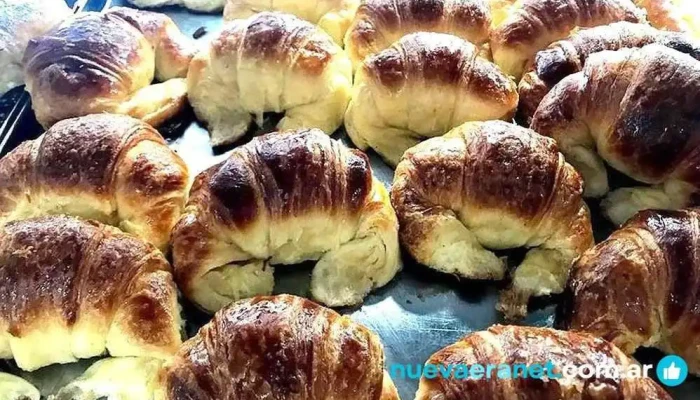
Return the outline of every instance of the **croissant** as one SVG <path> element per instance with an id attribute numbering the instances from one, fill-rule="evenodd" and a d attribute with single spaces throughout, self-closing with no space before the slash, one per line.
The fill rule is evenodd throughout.
<path id="1" fill-rule="evenodd" d="M 261 11 L 277 11 L 292 14 L 315 25 L 327 32 L 339 46 L 343 46 L 343 39 L 361 0 L 308 0 L 300 1 L 290 0 L 274 2 L 267 0 L 228 0 L 224 12 L 224 19 L 228 21 L 247 18 Z"/>
<path id="2" fill-rule="evenodd" d="M 126 0 L 130 3 L 137 7 L 144 8 L 151 8 L 175 5 L 180 5 L 193 10 L 201 12 L 213 12 L 221 10 L 224 6 L 227 0 Z"/>
<path id="3" fill-rule="evenodd" d="M 14 220 L 49 214 L 67 214 L 94 219 L 120 228 L 152 243 L 162 250 L 166 250 L 171 230 L 184 208 L 189 180 L 187 168 L 179 156 L 169 149 L 157 131 L 141 121 L 125 116 L 101 114 L 66 120 L 57 124 L 36 140 L 25 142 L 0 160 L 0 226 Z"/>
<path id="4" fill-rule="evenodd" d="M 194 53 L 192 44 L 177 28 L 169 17 L 155 13 L 116 8 L 106 13 L 84 13 L 69 19 L 46 34 L 30 41 L 24 56 L 26 83 L 37 119 L 46 128 L 61 120 L 73 117 L 105 112 L 125 114 L 141 119 L 155 126 L 179 112 L 186 102 L 186 83 L 184 79 L 190 61 Z M 155 70 L 155 77 L 163 83 L 152 85 Z"/>
<path id="5" fill-rule="evenodd" d="M 683 32 L 688 34 L 697 39 L 700 39 L 700 15 L 697 10 L 697 2 L 692 0 L 634 0 L 638 6 L 644 8 L 647 12 L 647 17 L 650 23 L 656 28 L 665 30 Z"/>
<path id="6" fill-rule="evenodd" d="M 400 269 L 398 237 L 398 223 L 385 189 L 373 176 L 367 156 L 356 150 L 351 150 L 317 130 L 301 130 L 264 135 L 233 151 L 228 160 L 209 169 L 197 176 L 185 212 L 173 231 L 173 255 L 176 278 L 183 293 L 204 309 L 213 312 L 237 299 L 271 293 L 274 284 L 272 265 L 297 263 L 309 260 L 318 260 L 312 274 L 311 291 L 314 298 L 329 306 L 358 305 L 372 289 L 386 285 Z"/>
<path id="7" fill-rule="evenodd" d="M 10 223 L 0 229 L 0 359 L 14 359 L 20 368 L 30 371 L 53 363 L 67 363 L 100 355 L 106 350 L 113 356 L 139 355 L 164 358 L 175 352 L 180 344 L 180 320 L 176 289 L 166 260 L 156 248 L 112 227 L 65 216 L 49 216 Z"/>
<path id="8" fill-rule="evenodd" d="M 16 376 L 0 372 L 0 400 L 40 400 L 40 392 L 32 385 L 28 382 Z M 69 400 L 73 399 L 65 399 Z"/>
<path id="9" fill-rule="evenodd" d="M 345 37 L 345 46 L 354 66 L 358 68 L 367 56 L 377 53 L 387 48 L 407 34 L 424 31 L 451 34 L 479 46 L 486 44 L 489 39 L 491 16 L 489 7 L 485 0 L 363 0 Z"/>
<path id="10" fill-rule="evenodd" d="M 64 19 L 71 15 L 71 11 L 63 0 L 0 0 L 0 96 L 9 90 L 24 83 L 24 78 L 22 68 L 22 57 L 30 39 L 41 35 L 60 23 Z"/>
<path id="11" fill-rule="evenodd" d="M 501 8 L 494 11 L 493 27 L 490 42 L 494 61 L 508 74 L 519 80 L 528 65 L 539 51 L 544 49 L 553 42 L 566 38 L 576 27 L 590 27 L 604 25 L 620 21 L 625 21 L 637 23 L 646 22 L 645 14 L 630 0 L 522 0 L 520 1 L 495 1 Z"/>
<path id="12" fill-rule="evenodd" d="M 553 43 L 545 50 L 538 52 L 533 65 L 528 70 L 519 84 L 520 101 L 517 119 L 527 126 L 531 124 L 533 116 L 538 106 L 546 94 L 559 82 L 567 76 L 581 71 L 586 61 L 591 54 L 607 50 L 618 50 L 622 48 L 642 47 L 654 43 L 663 45 L 690 55 L 696 59 L 700 60 L 700 42 L 695 42 L 682 33 L 661 31 L 647 25 L 624 22 L 619 22 L 613 24 L 587 29 L 576 33 L 564 40 Z"/>
<path id="13" fill-rule="evenodd" d="M 639 346 L 656 347 L 684 358 L 693 373 L 700 373 L 700 339 L 697 334 L 697 328 L 700 318 L 697 313 L 700 300 L 700 267 L 698 234 L 700 218 L 697 210 L 690 209 L 675 211 L 641 211 L 606 240 L 588 251 L 573 265 L 567 291 L 569 300 L 562 310 L 563 326 L 592 333 L 616 344 L 627 354 L 632 354 Z"/>
<path id="14" fill-rule="evenodd" d="M 506 269 L 503 261 L 488 249 L 530 248 L 524 260 L 513 274 L 512 288 L 503 294 L 498 308 L 510 318 L 524 316 L 529 297 L 562 292 L 566 284 L 570 263 L 593 243 L 589 211 L 582 199 L 582 184 L 580 176 L 564 159 L 553 140 L 541 136 L 530 130 L 501 121 L 467 123 L 438 138 L 428 140 L 408 150 L 397 167 L 391 193 L 391 199 L 400 223 L 400 238 L 403 245 L 418 262 L 436 270 L 472 279 L 502 279 Z"/>
<path id="15" fill-rule="evenodd" d="M 212 321 L 203 327 L 195 337 L 186 342 L 164 372 L 163 385 L 166 393 L 163 399 L 209 399 L 228 400 L 264 398 L 306 400 L 399 400 L 394 384 L 384 371 L 384 353 L 378 336 L 361 325 L 331 310 L 295 296 L 281 295 L 272 297 L 259 297 L 235 303 L 217 313 Z"/>
<path id="16" fill-rule="evenodd" d="M 700 138 L 700 112 L 696 106 L 700 101 L 700 62 L 687 55 L 660 45 L 653 44 L 640 49 L 625 49 L 614 52 L 602 52 L 590 56 L 583 70 L 564 79 L 543 99 L 533 118 L 532 129 L 557 140 L 564 155 L 584 177 L 586 196 L 600 197 L 609 192 L 607 174 L 603 160 L 622 173 L 651 186 L 618 189 L 608 194 L 602 205 L 605 215 L 616 224 L 620 224 L 640 210 L 649 208 L 676 209 L 691 205 L 700 182 L 697 171 L 700 166 L 700 153 L 696 151 Z"/>
<path id="17" fill-rule="evenodd" d="M 188 76 L 189 99 L 197 116 L 210 127 L 213 146 L 234 143 L 245 134 L 252 120 L 251 113 L 257 117 L 258 125 L 262 124 L 264 112 L 286 113 L 278 125 L 278 129 L 317 128 L 331 135 L 342 123 L 343 115 L 350 97 L 352 74 L 349 60 L 341 48 L 324 32 L 310 23 L 288 14 L 265 12 L 253 15 L 250 19 L 231 21 L 211 43 L 209 48 L 199 53 L 192 62 Z"/>
<path id="18" fill-rule="evenodd" d="M 452 366 L 459 365 L 471 366 L 476 365 L 487 366 L 548 365 L 555 366 L 540 379 L 532 378 L 496 379 L 499 368 L 493 369 L 481 379 L 462 379 L 438 375 L 435 379 L 421 378 L 415 400 L 470 400 L 499 399 L 507 400 L 534 399 L 585 400 L 591 399 L 650 400 L 672 400 L 671 396 L 650 378 L 593 378 L 548 379 L 547 374 L 561 374 L 564 367 L 602 366 L 615 366 L 627 368 L 636 363 L 612 344 L 588 334 L 572 332 L 566 332 L 543 328 L 495 325 L 487 330 L 470 334 L 454 344 L 442 349 L 429 358 L 427 364 Z"/>
<path id="19" fill-rule="evenodd" d="M 468 42 L 450 35 L 434 33 L 418 33 L 405 36 L 388 49 L 367 58 L 356 74 L 352 99 L 345 117 L 346 129 L 354 144 L 362 149 L 372 148 L 391 165 L 396 165 L 404 152 L 424 139 L 441 135 L 464 122 L 497 119 L 510 119 L 514 115 L 518 100 L 516 85 L 493 64 L 478 56 L 478 49 Z"/>

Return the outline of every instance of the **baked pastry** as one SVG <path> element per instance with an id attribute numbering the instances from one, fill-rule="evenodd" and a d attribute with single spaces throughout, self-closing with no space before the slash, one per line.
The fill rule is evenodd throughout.
<path id="1" fill-rule="evenodd" d="M 635 6 L 632 0 L 522 0 L 520 1 L 496 1 L 502 8 L 494 12 L 493 29 L 490 42 L 494 61 L 508 74 L 519 80 L 528 65 L 533 59 L 537 52 L 544 49 L 553 42 L 566 38 L 576 27 L 590 27 L 609 24 L 614 22 L 625 21 L 637 23 L 646 22 L 644 12 Z"/>
<path id="2" fill-rule="evenodd" d="M 543 328 L 495 325 L 487 330 L 469 334 L 460 341 L 437 352 L 426 363 L 436 365 L 466 365 L 497 366 L 508 365 L 512 368 L 517 365 L 532 366 L 536 365 L 549 366 L 542 379 L 531 378 L 497 379 L 499 368 L 493 369 L 487 376 L 492 378 L 474 379 L 445 378 L 439 374 L 435 379 L 421 378 L 415 400 L 468 400 L 501 399 L 505 400 L 538 399 L 582 400 L 586 399 L 653 400 L 672 400 L 671 396 L 650 378 L 616 378 L 594 377 L 587 379 L 576 376 L 566 379 L 548 379 L 549 374 L 561 374 L 564 366 L 582 367 L 586 366 L 628 368 L 637 363 L 613 345 L 603 340 L 584 333 L 566 332 Z"/>
<path id="3" fill-rule="evenodd" d="M 79 377 L 58 391 L 50 400 L 86 400 L 109 399 L 140 400 L 164 400 L 156 396 L 159 392 L 159 376 L 165 360 L 155 358 L 137 357 L 121 357 L 119 358 L 105 358 L 94 363 Z"/>
<path id="4" fill-rule="evenodd" d="M 0 226 L 12 221 L 49 214 L 68 214 L 101 221 L 138 236 L 166 251 L 171 230 L 184 208 L 189 180 L 187 168 L 179 156 L 169 149 L 157 131 L 143 122 L 126 116 L 100 114 L 66 120 L 57 124 L 36 140 L 23 143 L 0 160 Z"/>
<path id="5" fill-rule="evenodd" d="M 28 382 L 16 376 L 0 372 L 0 400 L 40 400 L 40 392 L 32 385 Z"/>
<path id="6" fill-rule="evenodd" d="M 500 121 L 467 123 L 438 138 L 428 140 L 408 150 L 397 167 L 391 193 L 391 199 L 399 220 L 401 242 L 416 261 L 436 270 L 471 279 L 502 279 L 506 270 L 505 262 L 487 249 L 531 248 L 513 275 L 512 287 L 502 295 L 499 307 L 509 319 L 526 315 L 528 297 L 561 293 L 565 286 L 571 262 L 594 243 L 589 212 L 582 198 L 583 182 L 573 167 L 565 162 L 554 141 L 519 126 Z"/>
<path id="7" fill-rule="evenodd" d="M 329 306 L 358 305 L 372 289 L 386 285 L 400 269 L 397 220 L 384 186 L 373 177 L 367 156 L 356 150 L 351 150 L 316 129 L 260 135 L 244 146 L 234 149 L 228 160 L 209 169 L 197 176 L 185 211 L 173 232 L 173 255 L 176 279 L 184 294 L 204 309 L 213 312 L 237 299 L 271 293 L 274 285 L 272 265 L 297 263 L 309 260 L 318 260 L 312 274 L 311 293 L 314 298 Z"/>
<path id="8" fill-rule="evenodd" d="M 24 84 L 24 78 L 22 68 L 22 57 L 30 39 L 41 35 L 60 23 L 64 19 L 71 15 L 71 11 L 64 0 L 0 0 L 0 95 L 15 87 Z"/>
<path id="9" fill-rule="evenodd" d="M 567 76 L 581 71 L 586 61 L 591 54 L 607 50 L 618 50 L 622 48 L 632 48 L 641 47 L 654 43 L 660 44 L 690 55 L 696 59 L 700 60 L 700 42 L 695 42 L 682 33 L 661 31 L 644 24 L 635 24 L 627 22 L 619 22 L 613 24 L 582 30 L 572 35 L 567 39 L 555 42 L 546 49 L 538 52 L 533 65 L 528 70 L 519 84 L 520 103 L 518 109 L 517 119 L 528 127 L 531 123 L 533 115 L 544 96 L 559 82 Z"/>
<path id="10" fill-rule="evenodd" d="M 700 217 L 698 210 L 688 209 L 676 211 L 642 211 L 604 241 L 585 253 L 573 266 L 569 284 L 569 301 L 563 309 L 564 326 L 596 335 L 617 344 L 626 354 L 632 354 L 638 347 L 657 347 L 664 351 L 683 357 L 692 373 L 700 373 L 700 339 L 696 333 L 700 319 L 697 310 L 700 305 L 700 248 L 699 233 Z"/>
<path id="11" fill-rule="evenodd" d="M 177 292 L 167 261 L 155 247 L 109 226 L 65 216 L 50 216 L 12 222 L 0 229 L 0 359 L 14 359 L 19 367 L 29 371 L 55 363 L 66 363 L 103 354 L 106 350 L 113 356 L 142 356 L 165 358 L 175 352 L 180 344 L 180 320 Z"/>
<path id="12" fill-rule="evenodd" d="M 199 119 L 204 121 L 209 127 L 213 146 L 232 143 L 243 136 L 251 123 L 253 114 L 261 126 L 264 112 L 286 113 L 278 125 L 278 129 L 317 128 L 331 135 L 342 123 L 343 116 L 349 100 L 352 83 L 352 75 L 350 61 L 344 52 L 327 34 L 317 27 L 292 15 L 274 12 L 261 12 L 247 19 L 229 22 L 209 47 L 198 54 L 192 62 L 188 78 L 189 99 Z"/>
<path id="13" fill-rule="evenodd" d="M 650 186 L 618 189 L 608 195 L 603 204 L 603 211 L 611 221 L 619 225 L 639 210 L 652 208 L 675 209 L 693 204 L 696 191 L 700 184 L 700 154 L 697 150 L 700 139 L 700 113 L 696 105 L 700 100 L 700 62 L 687 55 L 660 45 L 653 44 L 639 49 L 625 49 L 614 52 L 602 52 L 590 56 L 583 70 L 564 79 L 544 98 L 533 118 L 531 129 L 556 139 L 566 159 L 584 176 L 586 196 L 603 197 L 609 190 L 607 174 L 603 161 L 622 173 Z"/>
<path id="14" fill-rule="evenodd" d="M 682 32 L 690 35 L 697 39 L 700 39 L 700 13 L 698 13 L 697 2 L 693 0 L 634 0 L 637 5 L 644 8 L 647 12 L 647 17 L 650 23 L 656 28 L 665 30 Z"/>
<path id="15" fill-rule="evenodd" d="M 389 48 L 367 58 L 356 73 L 352 99 L 346 114 L 345 123 L 347 131 L 354 144 L 363 150 L 371 147 L 391 165 L 396 165 L 404 151 L 427 138 L 441 135 L 464 122 L 512 118 L 518 103 L 517 87 L 497 66 L 478 56 L 479 49 L 470 43 L 451 35 L 435 33 L 418 33 L 405 36 Z"/>
<path id="16" fill-rule="evenodd" d="M 212 321 L 203 327 L 195 337 L 186 342 L 164 372 L 163 385 L 166 391 L 164 399 L 208 399 L 227 400 L 268 398 L 281 400 L 292 399 L 319 400 L 399 400 L 394 384 L 384 370 L 384 355 L 382 346 L 376 334 L 346 317 L 302 298 L 288 295 L 270 297 L 259 297 L 235 303 L 217 313 Z"/>
<path id="17" fill-rule="evenodd" d="M 486 0 L 408 0 L 404 1 L 388 0 L 363 0 L 349 29 L 345 38 L 346 49 L 356 69 L 370 55 L 375 54 L 389 47 L 405 35 L 418 32 L 434 32 L 455 35 L 478 46 L 486 44 L 489 38 L 491 17 Z"/>
<path id="18" fill-rule="evenodd" d="M 180 5 L 192 10 L 203 12 L 213 12 L 221 10 L 224 6 L 227 0 L 126 0 L 130 3 L 137 7 L 145 8 L 164 7 L 162 6 Z"/>
<path id="19" fill-rule="evenodd" d="M 224 12 L 224 19 L 228 21 L 247 18 L 261 11 L 278 11 L 291 14 L 318 26 L 330 35 L 339 46 L 343 46 L 343 39 L 361 0 L 309 0 L 299 1 L 291 0 L 272 2 L 268 0 L 228 0 Z"/>
<path id="20" fill-rule="evenodd" d="M 116 8 L 104 13 L 87 12 L 70 18 L 46 34 L 31 40 L 24 55 L 25 73 L 27 88 L 32 97 L 33 106 L 37 119 L 46 128 L 63 119 L 97 113 L 108 112 L 131 115 L 153 125 L 157 125 L 179 112 L 186 102 L 186 83 L 183 79 L 186 75 L 188 65 L 194 53 L 193 45 L 177 28 L 169 17 L 155 13 Z M 163 83 L 152 85 L 154 73 L 157 79 Z"/>

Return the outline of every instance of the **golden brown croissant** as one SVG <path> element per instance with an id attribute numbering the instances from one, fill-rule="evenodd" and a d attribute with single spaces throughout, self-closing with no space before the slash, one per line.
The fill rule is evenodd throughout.
<path id="1" fill-rule="evenodd" d="M 166 251 L 171 230 L 184 208 L 189 180 L 186 165 L 166 144 L 156 130 L 141 121 L 125 116 L 100 114 L 67 120 L 57 124 L 36 140 L 25 142 L 0 160 L 0 227 L 10 221 L 48 214 L 67 214 L 93 219 L 116 226 L 153 244 Z"/>
<path id="2" fill-rule="evenodd" d="M 418 33 L 405 36 L 388 49 L 367 58 L 356 74 L 352 99 L 345 117 L 346 129 L 354 144 L 362 149 L 373 148 L 390 164 L 396 165 L 404 151 L 424 139 L 441 135 L 464 122 L 513 118 L 518 101 L 516 85 L 493 64 L 478 56 L 478 49 L 470 43 L 451 35 L 435 33 Z"/>
<path id="3" fill-rule="evenodd" d="M 41 35 L 52 28 L 71 15 L 71 11 L 64 0 L 0 0 L 0 95 L 11 89 L 24 83 L 22 67 L 22 57 L 30 39 Z"/>
<path id="4" fill-rule="evenodd" d="M 538 52 L 533 65 L 528 70 L 519 84 L 520 101 L 517 119 L 528 126 L 532 123 L 532 117 L 544 96 L 559 82 L 567 76 L 581 71 L 586 61 L 591 54 L 607 50 L 618 50 L 622 48 L 642 47 L 654 43 L 663 45 L 690 55 L 696 59 L 700 60 L 700 42 L 695 42 L 682 33 L 661 31 L 647 25 L 624 22 L 619 22 L 613 24 L 583 30 L 574 34 L 567 39 L 553 43 L 545 50 Z"/>
<path id="5" fill-rule="evenodd" d="M 700 13 L 698 10 L 698 4 L 696 0 L 634 0 L 637 5 L 644 8 L 647 12 L 647 17 L 650 23 L 656 28 L 665 30 L 683 32 L 688 34 L 697 39 L 700 39 Z"/>
<path id="6" fill-rule="evenodd" d="M 373 177 L 367 156 L 356 150 L 351 150 L 317 130 L 303 130 L 264 135 L 241 147 L 235 149 L 228 160 L 205 171 L 196 178 L 186 210 L 173 232 L 173 255 L 177 281 L 182 291 L 198 305 L 212 313 L 236 299 L 271 293 L 274 283 L 272 265 L 297 263 L 308 260 L 318 260 L 312 274 L 311 291 L 314 298 L 327 305 L 338 306 L 359 304 L 372 289 L 386 285 L 400 269 L 397 220 L 383 185 Z"/>
<path id="7" fill-rule="evenodd" d="M 625 49 L 614 52 L 602 52 L 590 56 L 583 70 L 564 79 L 544 98 L 533 118 L 532 129 L 555 139 L 569 162 L 582 174 L 586 186 L 585 195 L 597 197 L 605 195 L 609 190 L 604 160 L 618 171 L 650 186 L 619 189 L 610 193 L 603 203 L 604 213 L 615 223 L 620 224 L 639 210 L 652 208 L 675 209 L 693 204 L 700 181 L 700 154 L 697 150 L 700 142 L 700 112 L 696 105 L 700 103 L 700 62 L 687 55 L 660 45 L 653 44 L 640 49 Z"/>
<path id="8" fill-rule="evenodd" d="M 485 44 L 489 38 L 491 19 L 488 5 L 485 0 L 363 0 L 349 29 L 345 38 L 345 47 L 356 69 L 367 56 L 377 53 L 387 48 L 407 34 L 419 32 L 434 32 L 455 35 L 478 46 Z"/>
<path id="9" fill-rule="evenodd" d="M 563 292 L 571 262 L 594 243 L 588 209 L 582 199 L 582 182 L 577 172 L 566 162 L 553 141 L 527 129 L 501 121 L 480 122 L 467 123 L 438 138 L 428 140 L 408 150 L 396 170 L 391 196 L 400 224 L 401 243 L 417 261 L 436 270 L 472 279 L 501 279 L 506 270 L 503 260 L 487 249 L 531 248 L 513 275 L 513 287 L 503 295 L 499 307 L 509 317 L 524 316 L 529 297 Z"/>
<path id="10" fill-rule="evenodd" d="M 382 346 L 377 335 L 361 325 L 333 311 L 301 298 L 288 295 L 270 297 L 259 297 L 235 303 L 217 313 L 212 321 L 203 327 L 195 337 L 186 342 L 163 374 L 164 399 L 207 399 L 230 400 L 267 398 L 281 400 L 398 400 L 395 387 L 384 370 L 384 356 Z"/>
<path id="11" fill-rule="evenodd" d="M 247 18 L 261 11 L 278 11 L 291 14 L 316 25 L 330 35 L 339 46 L 343 46 L 343 39 L 361 0 L 277 0 L 273 2 L 269 0 L 228 0 L 224 12 L 224 19 L 228 21 Z"/>
<path id="12" fill-rule="evenodd" d="M 66 216 L 50 216 L 9 223 L 0 229 L 0 359 L 14 359 L 20 368 L 30 371 L 49 364 L 71 362 L 100 355 L 106 350 L 113 356 L 128 356 L 137 355 L 164 358 L 175 352 L 180 344 L 180 320 L 176 289 L 167 261 L 155 247 L 111 227 Z"/>
<path id="13" fill-rule="evenodd" d="M 586 366 L 616 366 L 626 368 L 637 363 L 613 345 L 603 340 L 584 333 L 566 332 L 543 328 L 495 325 L 487 330 L 469 334 L 460 341 L 437 352 L 426 363 L 434 365 L 498 366 L 505 365 L 546 365 L 551 362 L 551 374 L 561 374 L 564 367 L 571 366 L 579 367 Z M 650 378 L 596 378 L 548 379 L 546 372 L 542 379 L 533 378 L 497 379 L 498 369 L 494 368 L 482 379 L 445 378 L 440 375 L 434 379 L 421 378 L 416 400 L 484 400 L 488 399 L 519 400 L 525 399 L 590 400 L 616 399 L 621 400 L 672 400 L 671 396 Z"/>
<path id="14" fill-rule="evenodd" d="M 565 325 L 572 329 L 586 331 L 611 341 L 628 354 L 632 354 L 639 346 L 656 347 L 684 358 L 691 372 L 700 373 L 700 340 L 698 336 L 700 297 L 700 216 L 696 209 L 674 211 L 643 211 L 639 213 L 606 240 L 585 253 L 573 266 L 569 283 L 570 301 L 564 308 Z"/>
<path id="15" fill-rule="evenodd" d="M 27 88 L 32 97 L 33 106 L 38 121 L 46 128 L 63 119 L 97 113 L 110 112 L 129 115 L 143 120 L 153 125 L 159 124 L 178 112 L 186 103 L 186 83 L 184 79 L 190 61 L 193 55 L 193 48 L 189 41 L 174 25 L 169 17 L 155 13 L 116 8 L 106 13 L 86 13 L 70 18 L 43 36 L 31 40 L 24 55 L 25 73 Z M 154 75 L 164 83 L 152 85 Z"/>
<path id="16" fill-rule="evenodd" d="M 188 97 L 199 119 L 206 122 L 211 132 L 213 145 L 233 143 L 243 136 L 252 121 L 251 114 L 255 115 L 260 126 L 265 112 L 285 112 L 285 116 L 278 124 L 278 129 L 317 128 L 331 135 L 341 124 L 350 96 L 352 77 L 350 61 L 344 51 L 324 32 L 317 27 L 292 15 L 274 12 L 264 12 L 255 15 L 246 20 L 231 21 L 212 42 L 208 48 L 199 53 L 192 62 L 188 77 Z"/>
<path id="17" fill-rule="evenodd" d="M 631 0 L 522 0 L 520 1 L 495 1 L 501 8 L 494 11 L 493 29 L 490 42 L 494 61 L 508 74 L 519 80 L 526 68 L 537 52 L 545 48 L 553 42 L 566 38 L 576 27 L 590 27 L 609 24 L 614 22 L 625 21 L 637 23 L 646 21 L 644 14 Z"/>

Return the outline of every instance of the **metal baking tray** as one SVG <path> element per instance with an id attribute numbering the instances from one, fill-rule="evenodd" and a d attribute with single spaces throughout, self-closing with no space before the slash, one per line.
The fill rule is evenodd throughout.
<path id="1" fill-rule="evenodd" d="M 387 363 L 422 364 L 436 351 L 455 342 L 470 332 L 485 329 L 496 323 L 505 323 L 495 308 L 499 291 L 505 286 L 505 282 L 492 282 L 460 280 L 453 276 L 436 272 L 417 264 L 404 253 L 404 269 L 386 286 L 370 294 L 362 306 L 337 310 L 372 329 L 380 336 L 385 348 Z M 224 159 L 234 146 L 211 149 L 207 131 L 195 119 L 190 109 L 158 129 L 170 145 L 187 162 L 193 175 Z M 30 373 L 18 370 L 11 362 L 0 364 L 0 368 L 19 375 L 38 386 L 44 395 L 51 394 L 83 372 L 95 360 L 85 360 L 75 364 L 52 366 Z M 203 45 L 224 24 L 220 15 L 194 13 L 179 7 L 166 7 L 155 10 L 170 15 L 183 32 L 194 37 Z M 277 268 L 275 293 L 289 293 L 308 296 L 312 263 Z M 536 299 L 530 306 L 530 313 L 520 324 L 551 327 L 553 323 L 558 297 Z M 7 151 L 25 140 L 37 137 L 43 131 L 31 115 L 27 115 L 8 144 Z M 700 377 L 690 377 L 682 386 L 667 389 L 678 400 L 700 400 Z M 192 337 L 209 318 L 185 301 L 184 310 L 188 337 Z M 612 225 L 602 218 L 597 201 L 589 201 L 597 242 L 605 239 L 613 229 Z M 394 172 L 370 150 L 369 154 L 375 175 L 389 188 Z M 395 380 L 402 400 L 413 399 L 418 386 L 418 380 Z M 0 124 L 23 89 L 18 88 L 5 95 L 0 101 Z M 642 363 L 655 363 L 663 356 L 659 351 L 644 349 L 634 355 Z M 276 121 L 275 116 L 267 116 L 263 128 L 249 134 L 248 139 L 260 133 L 272 131 Z M 518 251 L 502 253 L 509 258 L 509 264 L 516 265 L 525 253 Z M 612 186 L 627 180 L 610 170 Z M 343 129 L 333 136 L 352 146 Z M 128 6 L 125 0 L 112 0 L 112 6 Z M 67 0 L 70 5 L 75 0 Z M 93 4 L 88 10 L 95 9 Z"/>

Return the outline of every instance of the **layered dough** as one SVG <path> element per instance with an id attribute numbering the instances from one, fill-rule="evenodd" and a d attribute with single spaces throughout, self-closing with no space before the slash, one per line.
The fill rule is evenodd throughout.
<path id="1" fill-rule="evenodd" d="M 481 121 L 512 118 L 518 103 L 518 95 L 515 83 L 502 73 L 497 66 L 478 56 L 479 49 L 472 44 L 454 36 L 436 33 L 417 33 L 405 36 L 389 48 L 366 59 L 356 74 L 351 102 L 346 113 L 345 122 L 347 131 L 354 144 L 362 149 L 371 148 L 381 155 L 390 165 L 396 165 L 405 150 L 428 138 L 442 135 L 451 129 L 467 121 Z"/>
<path id="2" fill-rule="evenodd" d="M 699 113 L 696 105 L 700 100 L 700 62 L 690 56 L 660 45 L 653 44 L 639 49 L 624 49 L 614 52 L 600 52 L 589 57 L 583 71 L 569 76 L 556 85 L 540 104 L 533 118 L 532 129 L 555 139 L 567 159 L 583 176 L 585 183 L 585 195 L 593 197 L 607 196 L 602 205 L 604 214 L 616 224 L 620 224 L 641 209 L 677 209 L 696 204 L 697 191 L 700 186 L 698 143 L 700 139 Z M 604 163 L 641 183 L 649 185 L 621 188 L 609 193 L 608 176 Z"/>
<path id="3" fill-rule="evenodd" d="M 152 125 L 158 125 L 179 112 L 186 103 L 186 83 L 184 79 L 191 59 L 194 54 L 193 44 L 179 30 L 170 18 L 162 14 L 123 8 L 114 8 L 105 13 L 86 12 L 70 18 L 44 35 L 30 41 L 24 56 L 24 67 L 27 89 L 31 95 L 33 107 L 38 121 L 45 127 L 50 127 L 57 122 L 68 118 L 106 112 L 129 115 L 143 120 Z M 163 83 L 152 84 L 154 77 Z"/>
<path id="4" fill-rule="evenodd" d="M 106 351 L 113 356 L 144 356 L 167 359 L 180 345 L 180 317 L 176 290 L 167 261 L 155 247 L 111 227 L 66 216 L 51 216 L 13 222 L 0 229 L 0 359 L 14 359 L 20 368 L 31 371 L 50 364 L 72 362 L 101 355 Z"/>
<path id="5" fill-rule="evenodd" d="M 511 288 L 502 294 L 498 308 L 510 318 L 525 316 L 529 297 L 561 293 L 564 289 L 571 262 L 593 244 L 592 228 L 588 209 L 582 198 L 583 184 L 579 175 L 557 150 L 555 142 L 527 129 L 501 121 L 467 123 L 438 138 L 428 140 L 408 150 L 397 167 L 390 197 L 399 219 L 401 243 L 418 262 L 436 270 L 471 279 L 502 279 L 507 269 L 504 261 L 489 250 L 525 247 L 529 249 L 523 261 L 513 272 Z"/>
<path id="6" fill-rule="evenodd" d="M 228 160 L 205 171 L 196 178 L 185 212 L 173 232 L 173 255 L 177 281 L 184 294 L 205 310 L 214 312 L 234 300 L 272 292 L 274 283 L 272 266 L 278 264 L 294 264 L 310 260 L 318 261 L 312 273 L 311 296 L 328 306 L 343 306 L 359 304 L 372 289 L 383 286 L 391 280 L 400 268 L 397 221 L 385 188 L 373 177 L 367 156 L 356 150 L 350 150 L 317 129 L 264 135 L 233 151 Z"/>
<path id="7" fill-rule="evenodd" d="M 679 355 L 687 362 L 690 372 L 696 374 L 700 373 L 700 339 L 697 334 L 700 318 L 697 313 L 700 303 L 700 216 L 696 209 L 672 211 L 644 211 L 639 213 L 606 240 L 585 253 L 574 265 L 569 283 L 569 301 L 564 308 L 564 325 L 571 329 L 585 331 L 613 342 L 628 354 L 632 354 L 640 347 L 656 347 L 668 353 Z"/>
<path id="8" fill-rule="evenodd" d="M 25 50 L 30 40 L 43 34 L 71 15 L 71 11 L 64 0 L 0 0 L 0 95 L 15 87 L 24 84 L 23 64 L 22 60 Z"/>
<path id="9" fill-rule="evenodd" d="M 255 115 L 258 125 L 262 125 L 264 112 L 286 113 L 278 124 L 278 129 L 317 128 L 330 135 L 341 126 L 350 95 L 352 77 L 350 61 L 341 48 L 321 29 L 292 15 L 273 12 L 257 13 L 248 19 L 230 22 L 205 50 L 199 53 L 192 62 L 188 76 L 189 99 L 199 119 L 207 124 L 211 133 L 211 141 L 214 146 L 236 142 L 245 134 Z"/>
<path id="10" fill-rule="evenodd" d="M 536 53 L 556 41 L 566 38 L 577 27 L 590 27 L 609 24 L 614 22 L 625 21 L 636 23 L 646 22 L 644 12 L 629 0 L 491 0 L 494 16 L 490 43 L 494 61 L 508 74 L 519 80 Z"/>
<path id="11" fill-rule="evenodd" d="M 0 226 L 12 221 L 50 214 L 64 214 L 93 219 L 116 226 L 153 244 L 163 251 L 167 250 L 171 230 L 184 208 L 189 181 L 188 170 L 181 158 L 170 149 L 157 131 L 145 123 L 127 116 L 101 114 L 65 120 L 55 125 L 36 140 L 24 142 L 0 160 Z"/>
<path id="12" fill-rule="evenodd" d="M 488 42 L 491 22 L 491 14 L 487 0 L 363 0 L 345 38 L 345 46 L 355 68 L 359 67 L 366 57 L 384 50 L 406 35 L 418 32 L 432 32 L 449 34 L 459 37 L 480 47 Z"/>
<path id="13" fill-rule="evenodd" d="M 228 21 L 236 19 L 244 19 L 263 11 L 277 11 L 292 14 L 317 26 L 330 35 L 339 46 L 343 46 L 343 40 L 361 0 L 232 0 L 228 0 L 224 12 L 224 19 Z"/>

